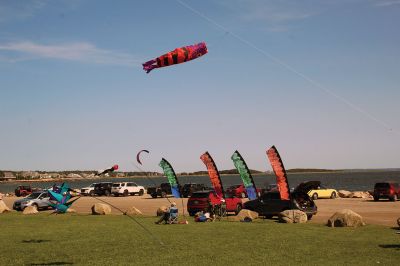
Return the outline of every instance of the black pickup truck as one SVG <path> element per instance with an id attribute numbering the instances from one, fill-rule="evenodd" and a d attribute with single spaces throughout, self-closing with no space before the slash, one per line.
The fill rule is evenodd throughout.
<path id="1" fill-rule="evenodd" d="M 147 188 L 147 194 L 152 195 L 150 196 L 154 198 L 161 197 L 167 197 L 167 196 L 172 194 L 171 187 L 169 183 L 161 183 L 161 185 L 156 187 L 155 186 Z"/>

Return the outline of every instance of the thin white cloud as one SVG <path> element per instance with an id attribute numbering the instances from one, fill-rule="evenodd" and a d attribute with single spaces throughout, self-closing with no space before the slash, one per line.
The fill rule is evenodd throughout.
<path id="1" fill-rule="evenodd" d="M 378 0 L 377 2 L 376 0 L 375 6 L 380 7 L 386 7 L 396 5 L 400 5 L 400 0 Z"/>
<path id="2" fill-rule="evenodd" d="M 129 66 L 140 63 L 142 61 L 130 54 L 124 53 L 101 49 L 89 43 L 82 42 L 54 45 L 47 45 L 39 44 L 28 41 L 20 42 L 4 44 L 0 44 L 0 51 L 6 52 L 10 53 L 2 58 L 6 57 L 10 62 L 23 61 L 38 59 L 52 59 L 72 61 L 96 64 Z"/>

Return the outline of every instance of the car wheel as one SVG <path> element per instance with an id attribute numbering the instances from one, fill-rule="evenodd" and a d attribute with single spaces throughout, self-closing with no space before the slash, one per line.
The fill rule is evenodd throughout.
<path id="1" fill-rule="evenodd" d="M 241 204 L 237 204 L 235 212 L 236 216 L 241 210 L 242 208 L 242 205 Z"/>
<path id="2" fill-rule="evenodd" d="M 124 197 L 125 195 L 125 197 L 129 195 L 129 194 L 128 190 L 124 190 L 123 195 Z"/>
<path id="3" fill-rule="evenodd" d="M 379 199 L 379 197 L 374 196 L 374 201 L 378 201 Z"/>
<path id="4" fill-rule="evenodd" d="M 104 196 L 110 196 L 110 193 L 107 189 L 104 194 L 106 195 Z"/>
<path id="5" fill-rule="evenodd" d="M 35 210 L 39 210 L 39 208 L 38 204 L 35 203 L 31 205 L 37 209 Z"/>
<path id="6" fill-rule="evenodd" d="M 157 194 L 151 194 L 152 199 L 153 198 L 157 198 Z"/>
<path id="7" fill-rule="evenodd" d="M 318 194 L 316 193 L 315 192 L 312 196 L 313 200 L 317 200 L 318 198 Z"/>
<path id="8" fill-rule="evenodd" d="M 116 197 L 119 197 L 119 194 L 117 193 L 112 194 Z"/>
<path id="9" fill-rule="evenodd" d="M 93 190 L 89 192 L 89 196 L 94 196 L 95 194 Z"/>
<path id="10" fill-rule="evenodd" d="M 313 216 L 312 214 L 308 214 L 307 216 L 308 220 L 311 220 Z"/>
<path id="11" fill-rule="evenodd" d="M 139 192 L 139 196 L 142 196 L 144 194 L 144 190 L 142 188 Z"/>
<path id="12" fill-rule="evenodd" d="M 397 195 L 395 194 L 392 198 L 391 200 L 393 201 L 397 201 Z"/>
<path id="13" fill-rule="evenodd" d="M 337 196 L 335 192 L 332 192 L 330 197 L 331 199 L 335 199 Z"/>
<path id="14" fill-rule="evenodd" d="M 246 198 L 246 195 L 243 191 L 241 194 L 241 198 Z"/>
<path id="15" fill-rule="evenodd" d="M 161 194 L 161 197 L 166 198 L 167 197 L 167 193 L 163 191 Z"/>
<path id="16" fill-rule="evenodd" d="M 265 215 L 264 217 L 267 219 L 270 219 L 274 216 L 272 215 Z"/>

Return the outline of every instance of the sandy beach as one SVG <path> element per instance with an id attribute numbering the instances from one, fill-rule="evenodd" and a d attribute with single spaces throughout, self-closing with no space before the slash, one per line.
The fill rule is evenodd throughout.
<path id="1" fill-rule="evenodd" d="M 338 198 L 336 199 L 320 199 L 315 201 L 318 207 L 318 213 L 312 218 L 311 222 L 324 224 L 333 213 L 342 209 L 350 209 L 361 215 L 367 224 L 375 224 L 393 227 L 398 225 L 396 221 L 400 216 L 400 201 L 394 202 L 383 200 L 377 202 L 367 199 L 360 199 Z M 103 200 L 115 206 L 124 211 L 133 206 L 137 208 L 146 215 L 155 216 L 156 210 L 161 206 L 169 206 L 169 202 L 168 199 L 176 202 L 182 216 L 182 205 L 183 203 L 185 214 L 187 215 L 186 207 L 187 199 L 163 198 L 154 199 L 146 194 L 142 196 L 116 197 L 98 197 L 99 199 L 88 197 L 82 197 L 73 204 L 72 208 L 79 213 L 91 213 L 91 206 L 97 202 L 102 202 L 99 200 Z M 12 209 L 13 202 L 19 197 L 4 197 L 3 200 Z M 121 212 L 113 208 L 112 211 L 113 214 L 121 214 Z"/>

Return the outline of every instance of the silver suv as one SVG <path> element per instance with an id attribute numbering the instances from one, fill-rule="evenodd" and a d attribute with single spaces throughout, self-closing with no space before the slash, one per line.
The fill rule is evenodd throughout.
<path id="1" fill-rule="evenodd" d="M 35 206 L 38 210 L 41 209 L 47 209 L 49 206 L 50 201 L 48 200 L 50 199 L 47 191 L 37 191 L 39 192 L 34 192 L 28 196 L 22 199 L 16 200 L 13 205 L 13 209 L 16 210 L 24 210 L 26 207 L 31 206 Z"/>

